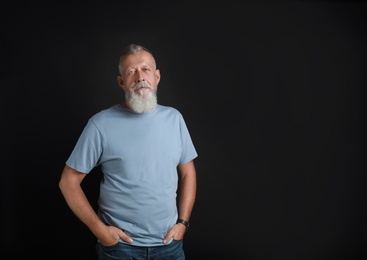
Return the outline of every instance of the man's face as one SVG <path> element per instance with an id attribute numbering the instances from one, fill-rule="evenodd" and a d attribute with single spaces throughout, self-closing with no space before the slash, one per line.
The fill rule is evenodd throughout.
<path id="1" fill-rule="evenodd" d="M 152 90 L 156 90 L 160 79 L 160 73 L 156 66 L 154 59 L 151 54 L 145 51 L 140 51 L 137 53 L 129 55 L 122 60 L 122 68 L 121 75 L 117 79 L 120 86 L 124 91 L 126 93 L 131 93 L 133 92 L 138 95 L 145 95 L 152 91 Z M 134 87 L 138 82 L 142 82 L 146 83 L 152 87 L 152 89 L 143 87 L 144 88 L 140 88 L 134 89 Z"/>
<path id="2" fill-rule="evenodd" d="M 160 78 L 160 72 L 156 69 L 156 65 L 154 59 L 151 54 L 145 51 L 141 51 L 137 53 L 129 55 L 122 60 L 121 74 L 117 79 L 118 83 L 125 93 L 125 100 L 128 107 L 136 112 L 140 113 L 152 111 L 156 107 L 157 101 L 157 95 L 156 97 L 157 88 Z"/>

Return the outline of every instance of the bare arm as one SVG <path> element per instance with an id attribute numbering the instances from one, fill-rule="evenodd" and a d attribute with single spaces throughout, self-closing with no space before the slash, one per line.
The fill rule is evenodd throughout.
<path id="1" fill-rule="evenodd" d="M 195 201 L 196 197 L 196 172 L 194 162 L 190 161 L 189 163 L 178 165 L 179 177 L 178 200 L 178 214 L 179 214 L 178 218 L 183 219 L 186 221 L 189 221 Z"/>
<path id="2" fill-rule="evenodd" d="M 115 227 L 107 226 L 101 221 L 93 208 L 87 198 L 81 186 L 82 181 L 86 175 L 73 169 L 66 165 L 65 164 L 59 183 L 59 187 L 67 203 L 70 208 L 74 213 L 91 231 L 100 241 L 103 245 L 111 245 L 116 243 L 121 238 L 128 242 L 131 242 L 131 239 L 124 233 L 119 229 Z"/>
<path id="3" fill-rule="evenodd" d="M 196 197 L 196 191 L 197 187 L 196 180 L 196 171 L 193 160 L 185 164 L 180 164 L 178 167 L 179 176 L 178 193 L 178 218 L 182 219 L 188 222 L 190 218 L 192 212 Z M 163 243 L 166 243 L 172 238 L 176 240 L 182 240 L 186 231 L 186 227 L 179 223 L 174 225 L 170 231 L 169 231 L 164 240 Z"/>

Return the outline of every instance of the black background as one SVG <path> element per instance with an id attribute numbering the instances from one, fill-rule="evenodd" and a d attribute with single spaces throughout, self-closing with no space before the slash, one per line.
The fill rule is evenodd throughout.
<path id="1" fill-rule="evenodd" d="M 130 43 L 143 44 L 154 52 L 162 76 L 158 93 L 160 103 L 178 108 L 184 116 L 199 155 L 195 162 L 198 176 L 198 192 L 189 230 L 185 237 L 186 259 L 357 259 L 357 255 L 366 256 L 366 177 L 365 173 L 366 137 L 365 108 L 366 88 L 366 3 L 357 1 L 228 1 L 110 1 L 87 3 L 52 1 L 43 3 L 10 1 L 1 4 L 1 235 L 2 255 L 14 259 L 97 259 L 94 249 L 95 239 L 88 229 L 72 214 L 60 193 L 58 182 L 65 162 L 85 124 L 91 115 L 122 100 L 123 94 L 116 81 L 118 58 L 123 47 Z M 98 195 L 99 170 L 95 169 L 83 184 L 94 206 Z"/>

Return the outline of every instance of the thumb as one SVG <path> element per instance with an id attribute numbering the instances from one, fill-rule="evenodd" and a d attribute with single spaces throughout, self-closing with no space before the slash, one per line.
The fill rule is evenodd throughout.
<path id="1" fill-rule="evenodd" d="M 173 240 L 173 235 L 171 231 L 167 233 L 162 242 L 164 243 L 162 244 L 167 244 L 172 238 Z"/>
<path id="2" fill-rule="evenodd" d="M 121 230 L 120 231 L 119 235 L 121 239 L 128 243 L 132 243 L 133 241 L 133 239 L 126 234 L 126 233 Z"/>

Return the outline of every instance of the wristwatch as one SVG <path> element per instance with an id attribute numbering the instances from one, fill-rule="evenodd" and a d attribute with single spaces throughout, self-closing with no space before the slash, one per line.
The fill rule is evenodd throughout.
<path id="1" fill-rule="evenodd" d="M 188 230 L 190 223 L 189 222 L 184 220 L 185 219 L 178 219 L 176 223 L 177 224 L 178 223 L 183 224 L 186 228 L 186 232 Z"/>

